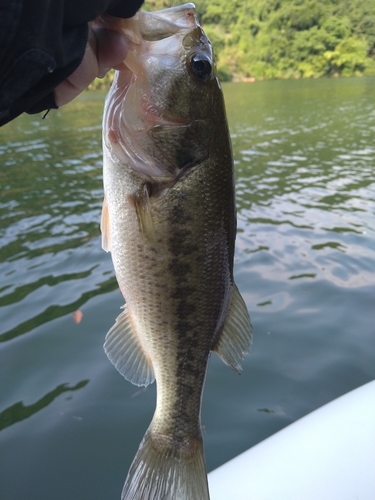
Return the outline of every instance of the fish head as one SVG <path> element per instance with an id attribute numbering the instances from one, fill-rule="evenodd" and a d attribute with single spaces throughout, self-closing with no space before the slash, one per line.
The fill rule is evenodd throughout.
<path id="1" fill-rule="evenodd" d="M 215 99 L 222 93 L 216 74 L 216 70 L 211 43 L 198 23 L 193 4 L 186 4 L 153 13 L 141 11 L 133 18 L 123 21 L 122 30 L 128 41 L 129 49 L 125 62 L 126 70 L 118 71 L 106 102 L 103 131 L 105 147 L 117 158 L 141 175 L 166 180 L 176 180 L 191 167 L 203 161 L 209 155 L 213 129 Z"/>

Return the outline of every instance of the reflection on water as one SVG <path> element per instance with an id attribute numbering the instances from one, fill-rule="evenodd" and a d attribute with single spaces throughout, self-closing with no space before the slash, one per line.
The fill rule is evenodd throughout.
<path id="1" fill-rule="evenodd" d="M 374 319 L 375 267 L 374 208 L 375 120 L 374 79 L 358 79 L 270 82 L 224 85 L 234 152 L 237 185 L 238 229 L 234 276 L 249 308 L 254 328 L 254 345 L 239 378 L 212 356 L 204 397 L 202 414 L 208 469 L 215 467 L 318 406 L 375 377 Z M 101 350 L 105 334 L 113 323 L 122 304 L 109 255 L 101 250 L 99 224 L 102 199 L 101 119 L 104 94 L 88 93 L 61 111 L 51 112 L 44 121 L 35 116 L 23 116 L 0 130 L 0 372 L 1 452 L 0 459 L 1 496 L 4 500 L 97 499 L 119 498 L 124 477 L 154 411 L 155 387 L 140 392 L 118 374 Z M 70 315 L 79 308 L 84 314 L 79 326 Z M 66 391 L 73 391 L 68 398 L 57 397 Z"/>
<path id="2" fill-rule="evenodd" d="M 357 286 L 374 284 L 374 256 L 372 244 L 374 236 L 373 214 L 375 149 L 373 140 L 375 129 L 375 112 L 373 94 L 373 79 L 363 81 L 354 81 L 334 84 L 329 80 L 305 83 L 305 88 L 297 95 L 292 91 L 301 89 L 297 82 L 267 82 L 254 89 L 253 96 L 246 85 L 238 86 L 234 99 L 243 99 L 250 94 L 250 106 L 246 112 L 237 108 L 232 130 L 238 180 L 237 187 L 237 199 L 240 210 L 240 245 L 244 252 L 259 252 L 256 261 L 265 260 L 264 274 L 274 271 L 269 265 L 271 256 L 274 263 L 278 260 L 283 263 L 278 270 L 280 279 L 312 278 L 330 280 L 340 286 Z M 232 102 L 227 99 L 228 109 Z M 247 228 L 253 229 L 254 235 Z"/>
<path id="3" fill-rule="evenodd" d="M 47 322 L 74 312 L 91 298 L 101 294 L 106 293 L 117 288 L 117 281 L 112 277 L 104 282 L 100 283 L 92 290 L 82 293 L 78 299 L 65 305 L 51 305 L 46 308 L 39 314 L 30 319 L 27 319 L 12 329 L 6 331 L 0 335 L 0 342 L 5 342 L 30 331 Z M 90 271 L 86 273 L 78 273 L 82 276 L 77 275 L 74 279 L 80 279 L 91 274 Z M 52 281 L 48 279 L 44 281 Z M 15 295 L 18 293 L 15 290 Z"/>
<path id="4" fill-rule="evenodd" d="M 89 381 L 85 380 L 77 384 L 73 387 L 69 387 L 68 384 L 62 384 L 60 385 L 33 404 L 25 406 L 22 402 L 18 402 L 0 413 L 0 431 L 9 426 L 28 418 L 42 409 L 54 401 L 55 398 L 66 392 L 79 390 L 87 385 Z"/>
<path id="5" fill-rule="evenodd" d="M 0 257 L 1 282 L 0 290 L 1 323 L 0 343 L 29 332 L 47 322 L 73 312 L 95 296 L 116 289 L 117 285 L 111 271 L 110 263 L 99 258 L 101 252 L 97 242 L 102 195 L 100 118 L 102 105 L 102 99 L 93 99 L 90 110 L 86 110 L 85 100 L 74 105 L 74 112 L 60 113 L 43 121 L 38 117 L 24 116 L 1 130 L 1 136 L 5 138 L 0 147 L 2 166 L 0 174 L 3 189 L 0 206 L 1 240 Z"/>

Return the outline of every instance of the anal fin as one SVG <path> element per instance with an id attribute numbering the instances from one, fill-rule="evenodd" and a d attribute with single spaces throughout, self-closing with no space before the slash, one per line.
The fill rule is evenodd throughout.
<path id="1" fill-rule="evenodd" d="M 140 386 L 147 386 L 155 380 L 154 372 L 150 361 L 142 347 L 132 324 L 131 319 L 126 306 L 124 311 L 118 316 L 114 325 L 108 332 L 105 339 L 104 349 L 109 359 L 120 373 L 128 380 L 134 384 Z"/>
<path id="2" fill-rule="evenodd" d="M 252 338 L 252 326 L 246 305 L 236 285 L 234 284 L 233 294 L 228 313 L 221 333 L 213 349 L 212 350 L 229 366 L 238 373 L 242 372 L 241 361 L 250 350 Z"/>

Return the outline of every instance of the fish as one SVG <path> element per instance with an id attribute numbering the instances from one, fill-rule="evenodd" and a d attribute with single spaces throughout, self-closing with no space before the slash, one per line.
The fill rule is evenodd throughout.
<path id="1" fill-rule="evenodd" d="M 233 156 L 222 89 L 218 79 L 211 43 L 198 22 L 194 4 L 187 4 L 154 12 L 139 11 L 133 18 L 121 21 L 121 29 L 127 39 L 129 48 L 123 67 L 118 70 L 106 99 L 103 118 L 103 172 L 104 196 L 101 224 L 103 250 L 110 251 L 118 284 L 125 300 L 124 309 L 106 335 L 104 349 L 110 361 L 127 380 L 138 386 L 146 386 L 156 380 L 157 394 L 155 413 L 131 465 L 122 492 L 121 500 L 209 500 L 209 495 L 201 425 L 201 403 L 208 362 L 212 350 L 235 372 L 241 372 L 241 362 L 251 346 L 252 328 L 247 308 L 234 281 L 233 268 L 236 231 L 236 213 Z"/>

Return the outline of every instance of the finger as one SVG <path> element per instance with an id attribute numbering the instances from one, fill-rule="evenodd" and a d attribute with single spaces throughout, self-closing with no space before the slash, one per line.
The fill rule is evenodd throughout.
<path id="1" fill-rule="evenodd" d="M 115 68 L 123 62 L 126 56 L 128 50 L 128 46 L 125 38 L 123 34 L 117 31 L 98 27 L 100 28 L 94 28 L 97 44 L 98 75 L 100 78 L 104 77 L 110 68 Z"/>
<path id="2" fill-rule="evenodd" d="M 98 74 L 97 45 L 96 36 L 90 25 L 89 32 L 89 36 L 82 62 L 79 66 L 68 78 L 55 88 L 54 93 L 55 102 L 57 106 L 61 106 L 73 100 L 78 95 L 95 79 Z"/>

